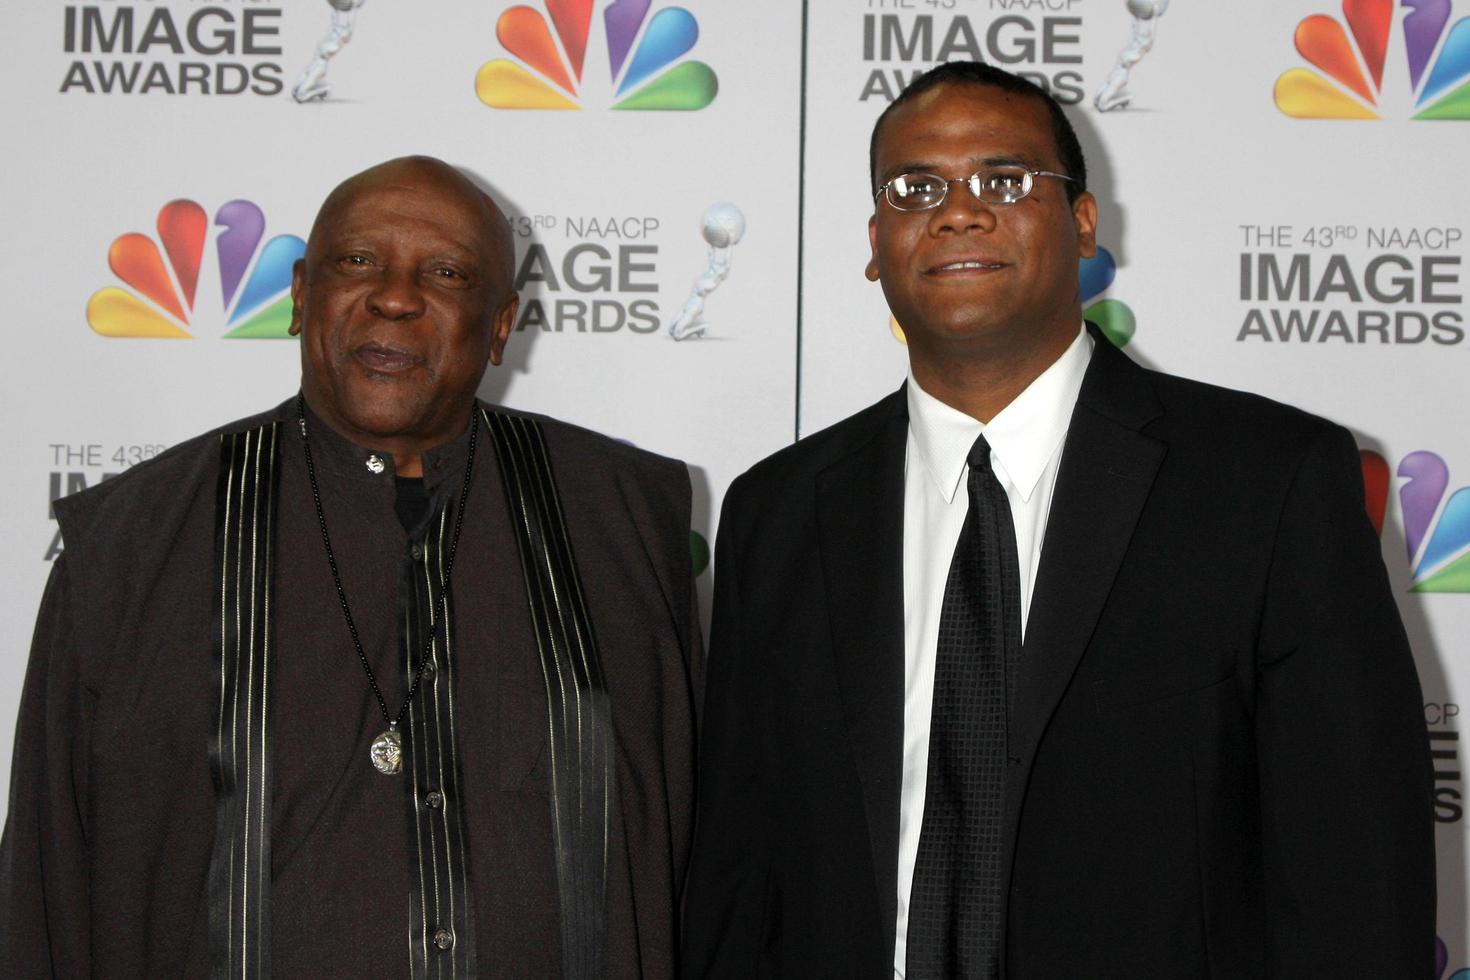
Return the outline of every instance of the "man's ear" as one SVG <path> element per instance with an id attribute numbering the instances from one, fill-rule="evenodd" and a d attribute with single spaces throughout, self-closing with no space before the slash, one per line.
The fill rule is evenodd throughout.
<path id="1" fill-rule="evenodd" d="M 492 323 L 492 333 L 490 355 L 490 363 L 498 367 L 502 362 L 504 349 L 510 334 L 514 328 L 519 307 L 519 293 L 512 290 L 508 298 L 494 315 Z"/>
<path id="2" fill-rule="evenodd" d="M 1097 207 L 1095 196 L 1087 192 L 1082 192 L 1072 204 L 1072 211 L 1077 231 L 1080 257 L 1091 258 L 1097 253 L 1096 239 Z"/>
<path id="3" fill-rule="evenodd" d="M 292 309 L 289 332 L 293 336 L 299 336 L 302 330 L 302 310 L 305 274 L 304 258 L 296 260 L 292 268 L 292 281 L 290 293 L 292 302 Z"/>
<path id="4" fill-rule="evenodd" d="M 876 239 L 876 213 L 868 219 L 868 235 L 870 243 L 870 257 L 865 269 L 865 275 L 868 280 L 875 282 L 879 281 L 879 272 Z"/>

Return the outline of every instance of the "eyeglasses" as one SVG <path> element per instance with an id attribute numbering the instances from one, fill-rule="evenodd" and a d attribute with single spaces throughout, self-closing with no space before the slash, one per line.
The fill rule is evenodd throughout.
<path id="1" fill-rule="evenodd" d="M 877 189 L 873 200 L 886 193 L 887 201 L 897 210 L 909 212 L 929 210 L 940 206 L 946 199 L 950 183 L 963 183 L 977 200 L 994 205 L 1009 205 L 1024 199 L 1032 190 L 1034 176 L 1048 176 L 1070 181 L 1071 177 L 1058 173 L 1038 170 L 1030 171 L 1019 165 L 1001 165 L 982 169 L 965 178 L 946 179 L 929 173 L 909 173 L 898 175 Z"/>

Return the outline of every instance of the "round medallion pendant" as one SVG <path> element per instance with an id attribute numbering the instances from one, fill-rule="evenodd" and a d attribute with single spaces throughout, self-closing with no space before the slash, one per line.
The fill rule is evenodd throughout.
<path id="1" fill-rule="evenodd" d="M 370 757 L 373 765 L 380 772 L 386 775 L 396 775 L 402 770 L 402 737 L 395 727 L 390 727 L 375 738 L 370 747 Z"/>

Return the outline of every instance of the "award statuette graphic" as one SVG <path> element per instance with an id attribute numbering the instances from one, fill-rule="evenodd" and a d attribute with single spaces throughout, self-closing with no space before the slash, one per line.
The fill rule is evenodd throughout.
<path id="1" fill-rule="evenodd" d="M 331 24 L 328 32 L 318 44 L 314 57 L 301 74 L 292 90 L 292 97 L 299 103 L 324 100 L 330 92 L 330 85 L 326 79 L 328 61 L 340 52 L 351 38 L 358 9 L 362 7 L 366 0 L 328 0 L 331 9 Z"/>
<path id="2" fill-rule="evenodd" d="M 746 225 L 744 216 L 738 207 L 731 203 L 720 202 L 710 205 L 703 218 L 702 234 L 709 246 L 707 267 L 694 284 L 689 298 L 669 329 L 669 335 L 676 341 L 704 336 L 707 325 L 703 317 L 706 298 L 729 275 L 734 247 L 743 237 Z"/>
<path id="3" fill-rule="evenodd" d="M 1167 10 L 1169 0 L 1127 0 L 1127 8 L 1133 19 L 1128 42 L 1119 55 L 1116 65 L 1094 98 L 1096 109 L 1104 112 L 1127 107 L 1132 100 L 1132 94 L 1126 90 L 1131 70 L 1151 49 L 1154 43 L 1157 22 Z"/>

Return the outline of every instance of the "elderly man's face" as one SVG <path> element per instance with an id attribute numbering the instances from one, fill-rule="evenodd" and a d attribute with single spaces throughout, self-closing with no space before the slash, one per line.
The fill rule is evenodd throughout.
<path id="1" fill-rule="evenodd" d="M 293 279 L 293 332 L 301 335 L 304 392 L 314 411 L 349 439 L 411 456 L 457 437 L 465 427 L 476 389 L 489 361 L 497 364 L 517 310 L 516 296 L 506 276 L 505 240 L 493 222 L 501 219 L 490 203 L 447 166 L 412 161 L 386 165 L 352 180 L 328 200 Z"/>

